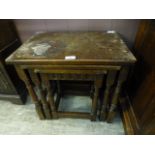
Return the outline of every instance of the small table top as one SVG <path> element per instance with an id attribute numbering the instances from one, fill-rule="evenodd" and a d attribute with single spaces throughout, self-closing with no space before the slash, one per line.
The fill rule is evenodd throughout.
<path id="1" fill-rule="evenodd" d="M 52 32 L 36 34 L 29 39 L 19 48 L 12 54 L 7 58 L 6 62 L 16 64 L 26 64 L 30 63 L 37 64 L 66 64 L 105 64 L 103 63 L 110 64 L 133 64 L 136 60 L 135 58 L 124 42 L 121 38 L 119 34 L 113 31 L 108 31 L 106 32 Z"/>

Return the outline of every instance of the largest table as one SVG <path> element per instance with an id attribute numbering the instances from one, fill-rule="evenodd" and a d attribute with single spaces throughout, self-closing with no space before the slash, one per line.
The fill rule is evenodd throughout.
<path id="1" fill-rule="evenodd" d="M 128 72 L 129 66 L 134 64 L 136 60 L 135 58 L 121 38 L 119 34 L 113 31 L 108 31 L 106 32 L 55 32 L 41 33 L 33 36 L 29 39 L 18 49 L 14 53 L 8 57 L 6 61 L 14 65 L 17 71 L 20 78 L 24 81 L 26 85 L 30 95 L 35 104 L 36 110 L 41 120 L 42 119 L 47 118 L 48 119 L 62 117 L 74 117 L 89 118 L 92 120 L 96 120 L 98 104 L 98 98 L 100 89 L 104 84 L 103 95 L 103 102 L 100 109 L 100 119 L 105 121 L 105 119 L 109 122 L 111 122 L 114 116 L 122 84 L 126 79 Z M 92 104 L 91 113 L 66 112 L 58 111 L 56 104 L 54 101 L 53 90 L 53 85 L 50 81 L 55 79 L 56 81 L 65 80 L 84 80 L 93 81 L 94 86 L 93 87 Z M 58 85 L 57 98 L 56 102 L 61 98 L 59 83 Z M 32 84 L 31 81 L 34 83 L 39 93 L 37 93 Z"/>

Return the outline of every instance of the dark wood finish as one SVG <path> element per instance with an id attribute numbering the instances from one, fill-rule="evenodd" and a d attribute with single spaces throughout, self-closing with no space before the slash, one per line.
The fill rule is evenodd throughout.
<path id="1" fill-rule="evenodd" d="M 28 76 L 24 70 L 20 69 L 20 67 L 16 66 L 16 70 L 18 74 L 21 79 L 25 84 L 30 95 L 35 105 L 36 110 L 40 119 L 44 119 L 45 118 L 41 102 L 40 102 L 36 93 L 32 85 Z"/>
<path id="2" fill-rule="evenodd" d="M 85 118 L 89 119 L 92 119 L 89 113 L 80 112 L 82 113 L 78 112 L 67 112 L 59 111 L 58 116 L 58 117 L 62 118 L 60 117 L 65 118 L 80 118 L 87 119 Z"/>
<path id="3" fill-rule="evenodd" d="M 51 108 L 53 118 L 57 118 L 58 117 L 56 109 L 56 104 L 55 106 L 53 91 L 52 92 L 53 88 L 52 90 L 53 86 L 54 85 L 50 85 L 52 84 L 50 83 L 48 74 L 41 74 L 41 77 L 46 89 L 48 93 L 47 95 L 49 104 L 50 104 L 50 110 Z"/>
<path id="4" fill-rule="evenodd" d="M 58 110 L 59 105 L 62 94 L 60 82 L 59 80 L 56 81 L 57 85 L 57 97 L 55 102 L 56 110 Z"/>
<path id="5" fill-rule="evenodd" d="M 101 72 L 100 74 L 102 75 L 90 75 L 86 73 L 84 74 L 79 74 L 78 72 L 73 75 L 72 74 L 70 75 L 63 73 L 65 74 L 60 74 L 58 77 L 58 74 L 52 74 L 52 77 L 50 71 L 51 70 L 39 70 L 38 72 L 41 76 L 41 78 L 44 84 L 47 89 L 48 94 L 49 102 L 51 106 L 51 110 L 52 112 L 53 118 L 57 118 L 59 115 L 58 107 L 55 105 L 59 104 L 57 100 L 61 100 L 59 99 L 57 99 L 55 103 L 53 94 L 51 90 L 51 83 L 48 81 L 53 80 L 87 80 L 91 81 L 90 80 L 94 81 L 94 85 L 95 89 L 92 102 L 92 106 L 91 113 L 89 114 L 92 121 L 94 121 L 96 120 L 97 112 L 97 106 L 98 102 L 99 90 L 102 85 L 103 77 L 103 73 Z M 81 114 L 82 113 L 74 113 L 67 115 L 69 114 L 65 113 L 64 116 L 68 116 L 78 117 L 79 114 L 79 116 L 80 118 L 84 116 L 86 115 L 84 115 L 80 116 Z M 58 95 L 60 95 L 60 92 L 58 92 Z M 59 84 L 58 82 L 58 87 L 60 87 Z M 63 116 L 62 114 L 59 116 Z M 57 97 L 60 98 L 60 96 Z M 77 116 L 75 115 L 77 114 Z"/>
<path id="6" fill-rule="evenodd" d="M 50 107 L 48 102 L 46 101 L 46 97 L 45 92 L 42 87 L 41 81 L 39 79 L 38 75 L 33 72 L 34 71 L 29 71 L 30 76 L 32 80 L 36 86 L 39 91 L 40 96 L 41 100 L 40 98 L 41 101 L 44 113 L 47 119 L 51 119 L 51 112 L 49 107 Z"/>
<path id="7" fill-rule="evenodd" d="M 107 114 L 109 110 L 110 105 L 109 104 L 110 100 L 109 102 L 110 96 L 110 92 L 111 88 L 115 81 L 117 71 L 109 71 L 107 76 L 106 83 L 106 87 L 104 92 L 103 101 L 102 107 L 101 110 L 100 120 L 106 120 L 107 118 Z"/>
<path id="8" fill-rule="evenodd" d="M 119 100 L 121 109 L 121 114 L 122 118 L 125 131 L 126 134 L 131 135 L 135 134 L 136 132 L 134 131 L 139 130 L 139 126 L 137 122 L 136 117 L 134 113 L 133 108 L 132 108 L 130 100 L 127 94 L 124 94 L 125 97 Z"/>
<path id="9" fill-rule="evenodd" d="M 116 84 L 114 92 L 112 98 L 111 105 L 109 109 L 107 118 L 107 122 L 110 122 L 108 123 L 112 122 L 113 119 L 115 115 L 115 110 L 117 105 L 121 90 L 123 82 L 125 82 L 128 72 L 128 68 L 126 67 L 124 67 L 124 68 L 120 70 L 120 72 L 118 76 L 117 84 Z"/>
<path id="10" fill-rule="evenodd" d="M 21 45 L 20 41 L 16 33 L 16 31 L 12 21 L 10 20 L 0 20 L 0 99 L 5 100 L 11 101 L 12 103 L 19 104 L 24 104 L 24 101 L 25 103 L 27 92 L 26 94 L 26 89 L 23 82 L 19 79 L 17 74 L 13 66 L 10 66 L 6 65 L 5 60 L 6 56 L 7 57 L 15 50 Z"/>
<path id="11" fill-rule="evenodd" d="M 135 58 L 118 34 L 115 32 L 106 32 L 66 32 L 44 33 L 36 35 L 32 37 L 28 40 L 14 53 L 9 57 L 7 58 L 7 62 L 15 65 L 21 78 L 25 83 L 33 100 L 34 100 L 38 114 L 42 119 L 42 114 L 45 114 L 45 118 L 49 118 L 49 112 L 47 112 L 47 107 L 44 106 L 49 104 L 51 113 L 52 113 L 52 118 L 57 118 L 60 116 L 64 116 L 89 118 L 93 121 L 95 121 L 97 117 L 99 93 L 103 83 L 103 79 L 107 73 L 111 72 L 116 72 L 114 79 L 116 78 L 118 73 L 121 72 L 117 82 L 116 87 L 108 116 L 111 123 L 112 119 L 112 115 L 115 108 L 113 108 L 117 106 L 120 89 L 122 84 L 126 78 L 124 71 L 126 67 L 133 64 L 136 60 Z M 65 80 L 74 81 L 88 81 L 92 84 L 91 94 L 92 102 L 92 106 L 90 114 L 73 113 L 59 113 L 58 106 L 61 96 L 61 87 L 60 82 Z M 30 83 L 29 75 L 27 75 L 28 71 L 32 80 L 38 89 L 40 93 L 40 100 Z M 54 84 L 56 80 L 57 81 L 56 88 L 57 98 L 54 102 Z M 76 56 L 75 60 L 66 60 L 64 56 Z M 43 86 L 46 89 L 47 97 L 44 93 Z M 40 110 L 43 104 L 43 112 Z"/>
<path id="12" fill-rule="evenodd" d="M 123 111 L 125 111 L 126 115 L 124 115 L 124 120 L 127 120 L 127 116 L 129 120 L 125 122 L 125 126 L 129 128 L 131 132 L 132 130 L 134 134 L 155 134 L 155 99 L 154 101 L 155 93 L 155 41 L 155 20 L 142 20 L 140 25 L 139 28 L 135 42 L 134 49 L 135 54 L 138 60 L 134 70 L 134 72 L 133 76 L 130 81 L 128 88 L 128 95 L 130 95 L 126 97 L 127 103 L 125 108 L 123 108 Z"/>
<path id="13" fill-rule="evenodd" d="M 9 57 L 7 62 L 10 62 L 16 64 L 26 64 L 33 65 L 31 64 L 40 65 L 77 65 L 109 65 L 113 66 L 118 65 L 124 65 L 133 64 L 136 60 L 132 54 L 123 41 L 117 33 L 95 32 L 74 32 L 66 33 L 59 32 L 55 33 L 43 33 L 32 37 L 26 41 L 25 45 L 20 48 L 13 54 Z M 69 56 L 72 55 L 76 55 L 76 60 L 65 60 L 65 56 Z M 36 50 L 40 49 L 38 48 L 42 48 L 42 52 Z"/>
<path id="14" fill-rule="evenodd" d="M 92 103 L 91 115 L 91 119 L 92 121 L 96 121 L 97 111 L 98 102 L 99 92 L 100 87 L 101 88 L 103 80 L 103 77 L 94 81 L 94 88 L 95 90 L 94 91 Z"/>

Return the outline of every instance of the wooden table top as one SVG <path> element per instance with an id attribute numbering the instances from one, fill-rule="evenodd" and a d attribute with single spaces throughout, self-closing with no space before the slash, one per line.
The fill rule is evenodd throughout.
<path id="1" fill-rule="evenodd" d="M 115 32 L 111 31 L 106 32 L 55 32 L 41 33 L 33 36 L 29 39 L 19 48 L 11 55 L 7 58 L 6 62 L 16 64 L 42 64 L 106 64 L 133 64 L 136 60 L 135 58 L 124 42 L 121 38 L 120 35 Z M 65 60 L 69 56 L 75 56 L 75 60 Z"/>

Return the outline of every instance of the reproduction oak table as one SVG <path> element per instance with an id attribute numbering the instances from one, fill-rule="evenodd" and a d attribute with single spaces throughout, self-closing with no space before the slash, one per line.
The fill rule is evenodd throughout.
<path id="1" fill-rule="evenodd" d="M 69 117 L 88 118 L 95 122 L 97 116 L 99 92 L 101 87 L 104 86 L 103 93 L 103 101 L 99 109 L 100 113 L 100 120 L 107 120 L 107 122 L 112 122 L 120 93 L 122 84 L 126 79 L 128 72 L 129 66 L 133 64 L 136 60 L 121 38 L 119 34 L 114 31 L 108 31 L 106 32 L 57 32 L 43 33 L 37 34 L 33 36 L 29 39 L 19 48 L 12 54 L 7 58 L 6 62 L 14 65 L 17 71 L 20 78 L 24 81 L 27 88 L 31 97 L 35 104 L 36 110 L 41 120 L 42 119 L 49 119 L 63 117 Z M 60 80 L 73 80 L 92 81 L 93 85 L 92 106 L 90 113 L 74 112 L 66 112 L 58 110 L 58 106 L 61 96 L 61 88 L 59 84 Z M 55 86 L 53 81 L 57 81 L 56 90 L 57 97 L 54 101 L 54 92 Z M 31 84 L 33 80 L 34 85 Z M 35 84 L 36 89 L 33 88 Z"/>

